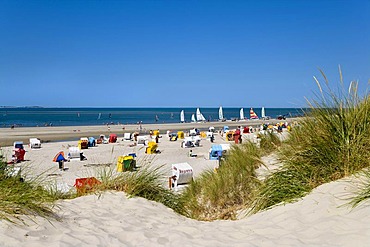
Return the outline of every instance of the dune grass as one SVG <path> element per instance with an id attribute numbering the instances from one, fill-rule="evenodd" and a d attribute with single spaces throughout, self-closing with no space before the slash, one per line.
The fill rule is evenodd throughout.
<path id="1" fill-rule="evenodd" d="M 255 170 L 259 167 L 261 163 L 258 150 L 256 146 L 249 142 L 239 145 L 234 145 L 227 156 L 226 160 L 222 162 L 222 164 L 216 171 L 210 170 L 204 172 L 187 187 L 185 189 L 181 195 L 181 209 L 180 213 L 186 216 L 194 219 L 207 221 L 219 219 L 235 219 L 237 211 L 244 208 L 247 203 L 254 197 L 254 192 L 259 184 L 259 180 L 257 179 Z"/>
<path id="2" fill-rule="evenodd" d="M 280 149 L 280 158 L 284 163 L 282 169 L 270 175 L 261 186 L 257 196 L 251 205 L 251 214 L 269 208 L 277 204 L 291 202 L 303 196 L 319 185 L 350 175 L 370 165 L 370 100 L 368 96 L 360 97 L 357 93 L 357 83 L 351 82 L 348 91 L 344 90 L 343 82 L 340 90 L 336 93 L 330 88 L 325 76 L 322 72 L 325 80 L 326 90 L 322 89 L 321 84 L 317 81 L 320 92 L 317 100 L 309 101 L 310 110 L 300 122 L 300 127 L 294 129 L 286 142 Z"/>
<path id="3" fill-rule="evenodd" d="M 52 194 L 41 186 L 41 182 L 38 178 L 22 180 L 19 174 L 13 176 L 9 176 L 9 172 L 11 172 L 12 167 L 8 166 L 2 159 L 0 162 L 0 220 L 7 220 L 13 222 L 23 222 L 21 215 L 32 216 L 39 216 L 47 218 L 57 218 L 53 211 L 54 203 L 56 199 Z"/>
<path id="4" fill-rule="evenodd" d="M 367 169 L 364 170 L 364 171 L 359 174 L 360 175 L 362 179 L 357 191 L 355 193 L 350 199 L 349 203 L 346 205 L 348 205 L 354 208 L 362 204 L 367 202 L 370 198 L 370 171 Z"/>
<path id="5" fill-rule="evenodd" d="M 150 163 L 144 162 L 138 170 L 129 172 L 117 173 L 111 168 L 103 168 L 98 172 L 97 177 L 102 183 L 98 185 L 94 188 L 96 192 L 109 191 L 107 190 L 122 191 L 131 197 L 142 197 L 146 199 L 158 202 L 177 211 L 181 208 L 180 202 L 178 196 L 164 186 L 165 180 L 164 181 L 165 176 L 162 171 L 162 167 L 150 167 Z"/>
<path id="6" fill-rule="evenodd" d="M 260 154 L 264 155 L 267 155 L 277 150 L 282 144 L 282 142 L 276 134 L 272 132 L 268 131 L 267 132 L 263 134 L 259 134 L 258 136 L 260 140 L 260 144 L 259 146 L 262 153 Z"/>

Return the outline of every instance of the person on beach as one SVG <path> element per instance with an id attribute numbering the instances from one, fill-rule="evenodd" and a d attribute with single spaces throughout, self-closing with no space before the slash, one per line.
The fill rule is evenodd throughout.
<path id="1" fill-rule="evenodd" d="M 67 160 L 62 160 L 58 161 L 60 171 L 64 171 L 64 162 Z"/>
<path id="2" fill-rule="evenodd" d="M 241 133 L 240 130 L 240 126 L 238 126 L 234 134 L 234 138 L 235 144 L 238 144 L 240 140 Z"/>

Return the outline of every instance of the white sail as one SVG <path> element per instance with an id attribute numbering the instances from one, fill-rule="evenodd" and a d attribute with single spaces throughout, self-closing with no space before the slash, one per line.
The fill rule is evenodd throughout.
<path id="1" fill-rule="evenodd" d="M 197 107 L 196 113 L 196 117 L 197 121 L 205 121 L 206 120 L 203 115 L 200 111 L 199 107 L 198 109 Z"/>
<path id="2" fill-rule="evenodd" d="M 242 107 L 240 110 L 240 120 L 244 120 L 245 119 L 244 114 L 244 110 Z"/>
<path id="3" fill-rule="evenodd" d="M 223 110 L 221 106 L 219 109 L 219 120 L 223 120 L 224 118 L 223 114 Z"/>
<path id="4" fill-rule="evenodd" d="M 184 110 L 182 110 L 180 114 L 180 122 L 185 122 Z"/>
<path id="5" fill-rule="evenodd" d="M 195 116 L 196 115 L 192 114 L 191 119 L 192 122 L 196 122 Z"/>
<path id="6" fill-rule="evenodd" d="M 266 108 L 262 107 L 261 112 L 261 117 L 264 118 L 266 117 L 265 113 L 265 109 Z"/>

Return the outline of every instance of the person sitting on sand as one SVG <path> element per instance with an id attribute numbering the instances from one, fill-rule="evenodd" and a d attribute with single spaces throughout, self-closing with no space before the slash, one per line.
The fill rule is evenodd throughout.
<path id="1" fill-rule="evenodd" d="M 189 157 L 197 157 L 197 155 L 195 154 L 193 154 L 192 150 L 189 150 Z"/>

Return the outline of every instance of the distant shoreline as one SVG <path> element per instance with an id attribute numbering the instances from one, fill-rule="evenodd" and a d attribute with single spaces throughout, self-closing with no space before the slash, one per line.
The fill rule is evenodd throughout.
<path id="1" fill-rule="evenodd" d="M 12 146 L 14 141 L 22 141 L 27 145 L 29 142 L 29 138 L 38 138 L 43 142 L 49 142 L 78 139 L 81 137 L 87 137 L 92 136 L 97 137 L 101 134 L 108 136 L 112 133 L 118 134 L 118 137 L 123 137 L 123 134 L 127 132 L 131 133 L 137 131 L 143 134 L 148 134 L 150 130 L 154 130 L 158 129 L 163 135 L 167 130 L 176 131 L 182 130 L 185 131 L 195 128 L 202 130 L 206 130 L 212 126 L 216 128 L 216 131 L 226 125 L 230 127 L 247 126 L 257 127 L 263 123 L 275 124 L 281 122 L 286 122 L 290 123 L 298 120 L 301 118 L 288 118 L 285 120 L 279 120 L 275 119 L 265 120 L 256 120 L 234 121 L 216 122 L 184 123 L 168 123 L 146 124 L 142 124 L 140 129 L 140 124 L 122 125 L 124 124 L 116 125 L 82 126 L 62 126 L 40 127 L 17 127 L 13 129 L 9 128 L 0 128 L 0 146 Z"/>

